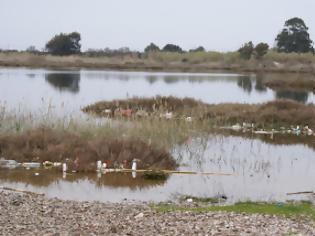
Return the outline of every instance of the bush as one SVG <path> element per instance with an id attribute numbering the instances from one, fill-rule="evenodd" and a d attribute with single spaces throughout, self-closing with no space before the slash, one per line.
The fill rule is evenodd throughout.
<path id="1" fill-rule="evenodd" d="M 156 45 L 153 43 L 151 43 L 151 44 L 147 46 L 144 50 L 144 52 L 148 53 L 151 52 L 155 52 L 160 51 L 160 48 Z"/>
<path id="2" fill-rule="evenodd" d="M 182 48 L 177 45 L 172 44 L 168 44 L 164 46 L 163 51 L 166 52 L 174 52 L 183 53 L 183 52 Z"/>
<path id="3" fill-rule="evenodd" d="M 50 53 L 56 55 L 68 55 L 80 53 L 81 46 L 80 43 L 81 38 L 80 34 L 76 32 L 71 32 L 73 33 L 67 34 L 62 33 L 53 37 L 46 45 L 46 50 Z"/>
<path id="4" fill-rule="evenodd" d="M 254 52 L 256 59 L 260 59 L 261 58 L 266 54 L 267 54 L 267 53 L 269 49 L 269 45 L 265 43 L 260 43 L 257 45 L 256 46 L 254 50 Z"/>
<path id="5" fill-rule="evenodd" d="M 254 51 L 254 46 L 252 42 L 251 41 L 249 42 L 244 44 L 238 51 L 240 54 L 241 58 L 246 59 L 244 60 L 249 60 L 251 57 Z"/>

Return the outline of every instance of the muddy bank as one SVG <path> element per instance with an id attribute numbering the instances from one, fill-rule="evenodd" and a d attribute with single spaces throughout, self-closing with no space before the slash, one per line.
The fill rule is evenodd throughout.
<path id="1" fill-rule="evenodd" d="M 39 55 L 22 52 L 0 52 L 0 66 L 7 67 L 54 68 L 62 69 L 77 68 L 101 69 L 114 70 L 154 71 L 192 72 L 210 72 L 215 70 L 224 71 L 255 72 L 271 72 L 284 73 L 289 72 L 315 74 L 315 66 L 314 57 L 310 54 L 300 55 L 296 54 L 270 53 L 262 60 L 242 60 L 237 53 L 219 53 L 215 52 L 193 53 L 153 53 L 148 55 L 139 53 L 129 54 L 118 56 L 108 57 L 104 56 L 98 57 L 93 57 L 84 55 L 62 56 L 54 56 L 46 54 Z"/>
<path id="2" fill-rule="evenodd" d="M 138 159 L 138 169 L 176 169 L 176 163 L 168 151 L 161 149 L 137 139 L 125 138 L 116 138 L 103 136 L 91 137 L 80 136 L 66 131 L 61 131 L 45 128 L 40 128 L 29 130 L 22 133 L 0 134 L 0 156 L 6 159 L 12 159 L 21 162 L 38 162 L 43 163 L 44 161 L 57 162 L 64 162 L 68 163 L 69 169 L 79 171 L 96 171 L 96 162 L 100 160 L 107 163 L 108 168 L 122 168 L 130 169 L 132 164 L 132 159 Z"/>
<path id="3" fill-rule="evenodd" d="M 253 129 L 259 129 L 263 128 L 268 129 L 284 127 L 289 128 L 298 126 L 301 130 L 306 126 L 310 129 L 315 130 L 315 106 L 312 104 L 303 104 L 289 100 L 278 100 L 269 102 L 262 104 L 235 104 L 231 103 L 211 105 L 207 104 L 188 98 L 182 99 L 171 97 L 157 97 L 155 98 L 135 98 L 124 100 L 116 100 L 109 102 L 100 102 L 83 108 L 83 111 L 89 113 L 102 117 L 112 117 L 116 118 L 125 117 L 134 119 L 139 118 L 151 117 L 172 120 L 181 119 L 189 122 L 194 121 L 207 121 L 216 126 L 241 124 L 246 123 L 251 126 L 253 124 Z"/>
<path id="4" fill-rule="evenodd" d="M 96 202 L 86 202 L 64 201 L 56 199 L 48 199 L 42 196 L 18 193 L 4 190 L 0 190 L 0 204 L 1 208 L 0 221 L 0 234 L 5 235 L 53 235 L 57 234 L 66 235 L 82 234 L 105 235 L 150 235 L 154 234 L 167 235 L 219 235 L 245 234 L 250 235 L 273 235 L 292 234 L 313 235 L 315 234 L 313 222 L 306 218 L 294 219 L 285 218 L 269 215 L 237 213 L 213 212 L 182 212 L 178 211 L 164 212 L 159 212 L 154 210 L 145 203 L 136 203 L 104 204 Z"/>

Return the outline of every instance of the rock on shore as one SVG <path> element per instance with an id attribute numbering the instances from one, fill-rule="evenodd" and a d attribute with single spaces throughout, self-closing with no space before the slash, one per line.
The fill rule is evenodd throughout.
<path id="1" fill-rule="evenodd" d="M 15 192 L 4 190 L 0 190 L 0 235 L 173 235 L 282 235 L 290 234 L 311 235 L 315 235 L 315 227 L 314 222 L 301 219 L 297 220 L 265 215 L 253 215 L 219 212 L 205 213 L 179 212 L 159 213 L 154 211 L 146 203 L 125 203 L 117 204 L 93 202 L 86 202 L 64 201 L 56 199 L 49 199 L 42 196 Z"/>

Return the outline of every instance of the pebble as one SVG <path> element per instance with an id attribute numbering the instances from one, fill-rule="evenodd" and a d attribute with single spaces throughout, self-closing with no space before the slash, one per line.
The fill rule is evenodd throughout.
<path id="1" fill-rule="evenodd" d="M 212 212 L 199 213 L 195 212 L 178 212 L 178 211 L 163 213 L 157 212 L 151 208 L 148 203 L 130 203 L 126 202 L 120 203 L 82 202 L 60 200 L 55 198 L 52 199 L 37 195 L 21 193 L 5 190 L 0 190 L 0 235 L 143 235 L 170 235 L 174 236 L 179 235 L 315 235 L 315 225 L 314 221 L 304 218 L 295 219 L 278 217 L 269 215 L 254 214 L 250 215 L 242 213 Z"/>

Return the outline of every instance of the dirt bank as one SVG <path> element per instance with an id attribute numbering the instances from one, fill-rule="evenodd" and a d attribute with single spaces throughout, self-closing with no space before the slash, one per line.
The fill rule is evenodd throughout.
<path id="1" fill-rule="evenodd" d="M 176 162 L 169 153 L 165 150 L 157 148 L 155 146 L 136 139 L 123 138 L 119 139 L 104 136 L 92 137 L 87 137 L 77 135 L 64 131 L 60 131 L 44 128 L 30 130 L 17 134 L 0 134 L 0 156 L 20 162 L 28 162 L 32 161 L 39 162 L 49 161 L 54 162 L 67 162 L 70 168 L 79 171 L 96 171 L 96 162 L 100 160 L 107 163 L 109 168 L 118 168 L 123 164 L 125 168 L 130 168 L 133 159 L 139 159 L 138 168 L 142 169 L 174 169 L 176 166 Z"/>
<path id="2" fill-rule="evenodd" d="M 23 194 L 0 189 L 0 205 L 1 209 L 0 218 L 0 234 L 3 235 L 157 235 L 238 235 L 242 234 L 249 235 L 289 235 L 293 234 L 310 235 L 315 235 L 315 230 L 314 223 L 308 219 L 302 219 L 296 220 L 269 215 L 236 213 L 214 212 L 203 213 L 193 212 L 183 212 L 175 211 L 162 213 L 154 210 L 144 203 L 136 203 L 106 204 L 95 202 L 85 202 L 63 201 L 56 199 L 48 199 L 44 197 L 30 194 Z"/>

